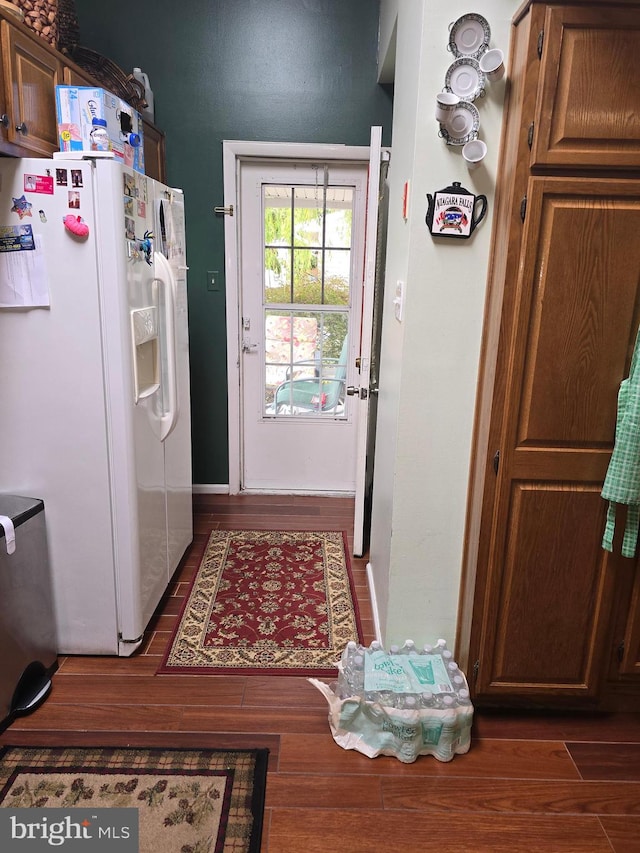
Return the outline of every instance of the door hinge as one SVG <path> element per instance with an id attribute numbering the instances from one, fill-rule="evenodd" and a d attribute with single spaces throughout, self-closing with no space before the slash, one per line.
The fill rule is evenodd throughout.
<path id="1" fill-rule="evenodd" d="M 531 151 L 532 148 L 533 139 L 534 133 L 534 122 L 532 122 L 529 127 L 527 140 L 528 146 Z"/>
<path id="2" fill-rule="evenodd" d="M 544 28 L 539 33 L 537 43 L 537 51 L 539 59 L 541 59 L 542 55 L 544 39 Z"/>
<path id="3" fill-rule="evenodd" d="M 525 220 L 527 204 L 527 197 L 526 195 L 522 198 L 520 206 L 520 217 L 523 223 Z"/>
<path id="4" fill-rule="evenodd" d="M 493 458 L 493 468 L 494 472 L 496 475 L 498 474 L 500 458 L 500 452 L 501 451 L 497 450 Z"/>
<path id="5" fill-rule="evenodd" d="M 480 664 L 479 658 L 478 660 L 476 660 L 473 666 L 473 677 L 474 685 L 477 680 L 479 672 Z"/>
<path id="6" fill-rule="evenodd" d="M 616 655 L 618 663 L 622 663 L 624 658 L 625 646 L 624 640 L 618 644 L 616 651 Z"/>

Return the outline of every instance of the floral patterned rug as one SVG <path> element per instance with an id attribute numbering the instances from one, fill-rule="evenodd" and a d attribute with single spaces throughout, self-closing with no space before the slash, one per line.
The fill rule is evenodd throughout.
<path id="1" fill-rule="evenodd" d="M 73 829 L 81 826 L 82 838 L 95 838 L 97 843 L 106 841 L 101 824 L 101 809 L 108 809 L 107 816 L 115 815 L 114 809 L 136 809 L 138 818 L 135 826 L 120 827 L 120 838 L 135 841 L 134 834 L 138 833 L 139 841 L 130 848 L 146 853 L 259 853 L 261 841 L 268 750 L 215 750 L 201 749 L 9 747 L 0 750 L 0 807 L 43 809 L 38 815 L 40 832 L 33 837 L 42 839 L 42 826 L 54 827 L 47 815 L 52 816 L 63 825 L 60 812 L 49 809 L 63 810 Z M 13 849 L 11 836 L 7 836 L 0 849 Z M 123 840 L 115 849 L 130 849 Z M 0 842 L 6 821 L 0 821 Z"/>
<path id="2" fill-rule="evenodd" d="M 211 533 L 205 552 L 159 672 L 217 674 L 225 673 L 333 676 L 337 675 L 336 664 L 348 640 L 361 641 L 362 634 L 356 600 L 352 590 L 352 579 L 345 532 L 216 531 Z"/>

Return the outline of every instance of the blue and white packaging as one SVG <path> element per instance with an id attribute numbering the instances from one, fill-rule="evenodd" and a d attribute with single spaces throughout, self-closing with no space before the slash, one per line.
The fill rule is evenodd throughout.
<path id="1" fill-rule="evenodd" d="M 308 679 L 324 696 L 329 706 L 329 725 L 335 742 L 345 749 L 358 751 L 371 758 L 381 755 L 394 756 L 404 763 L 413 763 L 420 755 L 430 755 L 443 762 L 448 762 L 456 755 L 466 753 L 470 748 L 473 711 L 466 678 L 452 659 L 443 639 L 434 647 L 428 646 L 420 653 L 409 639 L 404 645 L 410 652 L 388 654 L 378 642 L 367 649 L 352 642 L 348 644 L 337 664 L 338 680 L 329 684 L 317 679 Z"/>
<path id="2" fill-rule="evenodd" d="M 106 120 L 110 149 L 117 159 L 141 174 L 145 174 L 144 159 L 143 128 L 141 115 L 126 102 L 109 92 L 101 88 L 69 86 L 56 86 L 56 108 L 60 151 L 91 151 L 90 135 L 93 117 Z M 126 141 L 131 134 L 136 134 L 139 138 L 139 145 L 133 146 Z"/>

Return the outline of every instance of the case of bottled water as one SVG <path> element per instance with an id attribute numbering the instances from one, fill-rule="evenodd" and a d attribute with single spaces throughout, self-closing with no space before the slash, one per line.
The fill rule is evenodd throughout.
<path id="1" fill-rule="evenodd" d="M 337 665 L 339 678 L 330 684 L 314 679 L 308 680 L 323 693 L 329 705 L 329 721 L 334 740 L 345 749 L 355 749 L 370 757 L 391 755 L 406 763 L 414 762 L 419 755 L 432 755 L 440 761 L 449 761 L 457 754 L 466 753 L 470 747 L 473 710 L 467 681 L 444 640 L 419 650 L 409 638 L 401 647 L 391 646 L 388 653 L 378 641 L 366 648 L 354 642 L 348 643 Z"/>

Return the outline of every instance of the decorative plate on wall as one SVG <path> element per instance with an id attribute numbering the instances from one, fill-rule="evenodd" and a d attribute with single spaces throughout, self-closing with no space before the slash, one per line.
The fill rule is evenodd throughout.
<path id="1" fill-rule="evenodd" d="M 476 107 L 471 103 L 464 101 L 460 101 L 451 113 L 451 117 L 446 126 L 441 124 L 441 134 L 449 145 L 463 145 L 467 142 L 476 138 L 478 134 L 480 123 L 479 113 Z"/>
<path id="2" fill-rule="evenodd" d="M 478 61 L 470 57 L 464 57 L 454 61 L 447 71 L 445 79 L 445 88 L 466 102 L 473 102 L 476 98 L 484 95 L 485 89 L 485 76 L 479 66 Z"/>
<path id="3" fill-rule="evenodd" d="M 488 22 L 483 16 L 475 13 L 469 13 L 461 17 L 451 25 L 448 49 L 457 57 L 465 56 L 477 59 L 487 50 L 490 42 L 491 32 Z"/>

